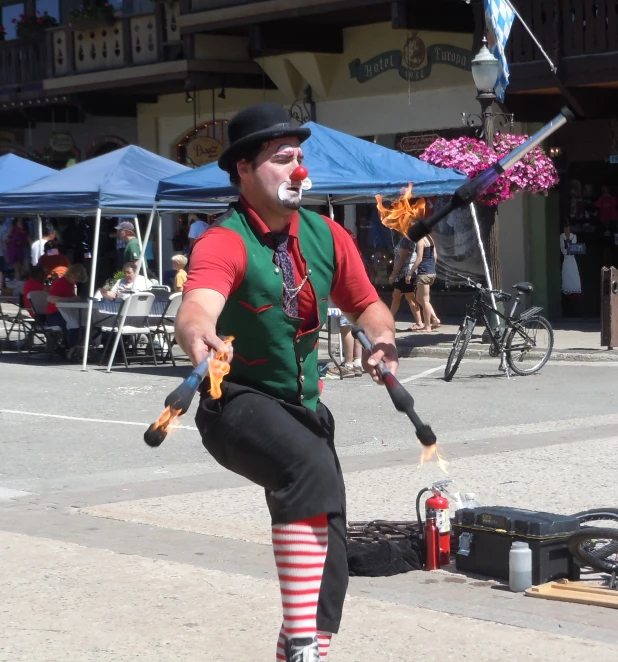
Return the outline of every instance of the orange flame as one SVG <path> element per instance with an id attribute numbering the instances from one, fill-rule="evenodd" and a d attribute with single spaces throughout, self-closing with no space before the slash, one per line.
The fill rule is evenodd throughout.
<path id="1" fill-rule="evenodd" d="M 382 224 L 388 228 L 399 232 L 407 236 L 407 232 L 415 220 L 419 217 L 424 216 L 426 210 L 426 206 L 424 198 L 420 198 L 413 203 L 410 202 L 412 195 L 412 184 L 409 184 L 407 188 L 399 198 L 393 202 L 389 208 L 383 206 L 383 200 L 381 195 L 376 195 L 377 206 Z"/>
<path id="2" fill-rule="evenodd" d="M 215 399 L 220 398 L 222 394 L 221 385 L 223 379 L 230 371 L 229 359 L 231 351 L 231 344 L 235 337 L 230 336 L 224 339 L 224 345 L 209 362 L 210 389 L 209 394 Z"/>
<path id="3" fill-rule="evenodd" d="M 438 466 L 444 473 L 448 475 L 448 463 L 442 455 L 440 454 L 437 443 L 430 446 L 425 446 L 421 445 L 421 456 L 419 468 L 423 466 L 425 463 L 429 462 L 435 458 Z"/>
<path id="4" fill-rule="evenodd" d="M 163 412 L 157 420 L 150 426 L 149 431 L 153 431 L 161 429 L 163 433 L 167 434 L 168 429 L 174 421 L 176 419 L 181 415 L 181 410 L 170 407 L 172 406 L 167 406 Z"/>

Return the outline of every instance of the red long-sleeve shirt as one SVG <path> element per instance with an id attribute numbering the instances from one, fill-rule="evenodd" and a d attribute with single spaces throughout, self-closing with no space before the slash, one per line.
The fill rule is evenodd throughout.
<path id="1" fill-rule="evenodd" d="M 196 241 L 191 255 L 188 279 L 183 289 L 184 294 L 195 289 L 212 289 L 218 291 L 227 299 L 243 280 L 247 266 L 246 248 L 242 237 L 232 230 L 224 227 L 213 227 L 208 230 Z M 336 267 L 331 292 L 331 301 L 345 313 L 359 314 L 370 304 L 378 300 L 378 295 L 367 275 L 359 253 L 352 239 L 344 228 L 328 218 L 323 217 L 333 235 Z M 294 266 L 295 284 L 299 285 L 306 274 L 306 266 L 301 256 L 298 239 L 299 216 L 296 211 L 291 218 L 288 231 L 292 239 L 288 243 L 288 250 Z M 303 319 L 301 331 L 316 327 L 317 318 L 317 302 L 312 288 L 303 286 L 298 295 L 299 317 Z M 240 201 L 246 212 L 248 221 L 263 236 L 271 231 L 242 196 Z"/>

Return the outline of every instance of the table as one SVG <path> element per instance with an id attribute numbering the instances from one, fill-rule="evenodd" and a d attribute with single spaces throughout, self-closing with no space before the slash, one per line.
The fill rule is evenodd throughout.
<path id="1" fill-rule="evenodd" d="M 93 301 L 91 328 L 91 340 L 97 336 L 92 331 L 97 327 L 104 326 L 113 326 L 116 317 L 120 311 L 123 300 L 111 300 L 103 299 Z M 57 306 L 67 323 L 67 328 L 76 329 L 85 329 L 85 325 L 84 314 L 86 314 L 89 307 L 89 301 L 77 301 L 73 302 L 58 302 Z M 165 311 L 167 305 L 167 301 L 160 301 L 154 300 L 149 319 L 158 321 L 162 316 Z M 83 343 L 85 334 L 80 334 L 80 340 L 77 346 L 84 350 Z"/>

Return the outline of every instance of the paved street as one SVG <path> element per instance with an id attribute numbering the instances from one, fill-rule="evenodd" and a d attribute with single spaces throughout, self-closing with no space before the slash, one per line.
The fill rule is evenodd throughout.
<path id="1" fill-rule="evenodd" d="M 140 440 L 146 426 L 160 414 L 165 397 L 188 369 L 136 367 L 107 374 L 95 369 L 83 374 L 75 365 L 23 365 L 7 360 L 0 364 L 0 412 L 2 461 L 0 465 L 0 581 L 5 588 L 0 619 L 0 661 L 19 662 L 142 660 L 165 662 L 204 660 L 255 662 L 274 659 L 274 645 L 279 625 L 278 586 L 269 542 L 269 524 L 261 490 L 220 469 L 203 451 L 190 413 L 159 449 L 150 449 Z M 617 362 L 552 361 L 538 376 L 508 379 L 499 373 L 497 360 L 467 360 L 449 385 L 442 380 L 444 360 L 437 358 L 403 359 L 399 375 L 415 397 L 419 414 L 434 427 L 458 489 L 475 492 L 480 502 L 568 513 L 595 506 L 615 506 L 618 501 L 614 449 L 618 437 Z M 342 634 L 335 638 L 330 659 L 335 660 L 547 660 L 617 660 L 616 611 L 533 599 L 511 593 L 497 582 L 458 574 L 453 565 L 449 570 L 376 579 L 351 578 Z M 324 399 L 338 420 L 338 445 L 347 477 L 349 519 L 412 519 L 416 492 L 442 475 L 435 463 L 418 469 L 419 449 L 408 420 L 394 410 L 385 391 L 365 378 L 325 381 Z"/>

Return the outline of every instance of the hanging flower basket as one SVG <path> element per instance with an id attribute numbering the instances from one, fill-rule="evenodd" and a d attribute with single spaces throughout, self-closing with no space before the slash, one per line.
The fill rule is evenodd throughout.
<path id="1" fill-rule="evenodd" d="M 115 8 L 107 2 L 103 5 L 90 5 L 82 7 L 69 13 L 68 22 L 69 27 L 77 31 L 95 29 L 100 27 L 113 25 L 116 21 Z"/>
<path id="2" fill-rule="evenodd" d="M 529 136 L 523 135 L 496 134 L 492 148 L 476 138 L 463 137 L 453 140 L 438 138 L 421 154 L 420 159 L 439 167 L 459 169 L 471 178 L 493 165 L 501 158 L 526 141 Z M 533 150 L 502 176 L 478 199 L 480 203 L 489 206 L 496 206 L 506 200 L 513 198 L 518 191 L 526 191 L 533 194 L 546 193 L 558 184 L 559 178 L 554 163 L 544 152 L 540 146 Z"/>
<path id="3" fill-rule="evenodd" d="M 49 15 L 47 11 L 42 14 L 38 11 L 35 13 L 27 14 L 20 14 L 19 20 L 12 18 L 12 22 L 16 24 L 16 34 L 18 38 L 33 39 L 42 36 L 46 29 L 58 25 L 57 19 Z"/>

